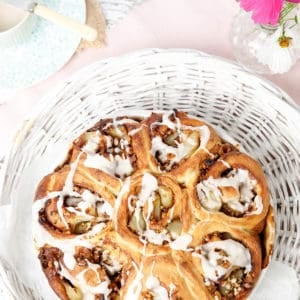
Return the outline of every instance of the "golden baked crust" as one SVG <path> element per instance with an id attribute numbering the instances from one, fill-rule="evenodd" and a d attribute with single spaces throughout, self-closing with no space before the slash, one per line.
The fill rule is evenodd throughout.
<path id="1" fill-rule="evenodd" d="M 77 138 L 70 147 L 66 160 L 51 173 L 43 178 L 37 188 L 33 208 L 34 239 L 43 271 L 51 287 L 61 300 L 94 299 L 144 299 L 148 300 L 183 299 L 246 299 L 251 292 L 263 268 L 267 266 L 272 253 L 274 236 L 274 214 L 270 204 L 267 183 L 261 167 L 256 160 L 239 151 L 237 147 L 222 140 L 211 126 L 201 120 L 190 117 L 183 112 L 176 111 L 169 113 L 153 113 L 147 118 L 126 116 L 101 120 Z"/>
<path id="2" fill-rule="evenodd" d="M 243 153 L 234 151 L 222 155 L 219 159 L 206 169 L 204 174 L 199 174 L 198 181 L 188 190 L 195 216 L 200 220 L 208 220 L 217 221 L 235 227 L 241 227 L 247 230 L 260 233 L 264 227 L 265 223 L 265 219 L 269 209 L 269 196 L 268 189 L 265 177 L 260 165 L 254 159 Z M 240 199 L 249 195 L 245 195 L 251 192 L 250 197 L 257 197 L 257 202 L 249 199 L 243 203 L 244 207 L 234 207 L 243 202 Z M 210 195 L 216 198 L 211 204 L 205 199 L 210 197 L 209 192 L 214 194 Z M 249 179 L 247 182 L 243 179 L 248 175 Z M 248 191 L 251 187 L 253 191 Z M 260 209 L 256 206 L 261 205 Z"/>

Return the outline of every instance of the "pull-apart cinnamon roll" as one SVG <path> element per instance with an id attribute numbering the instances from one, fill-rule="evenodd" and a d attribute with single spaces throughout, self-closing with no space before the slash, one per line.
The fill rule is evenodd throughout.
<path id="1" fill-rule="evenodd" d="M 120 290 L 122 278 L 126 277 L 124 265 L 119 262 L 117 257 L 115 257 L 110 253 L 100 247 L 96 247 L 88 248 L 80 246 L 73 246 L 73 248 L 68 245 L 64 245 L 61 249 L 46 245 L 39 250 L 39 257 L 42 268 L 51 286 L 57 295 L 62 299 L 67 299 L 76 300 L 88 298 L 93 299 L 119 299 Z"/>
<path id="2" fill-rule="evenodd" d="M 184 253 L 180 260 L 185 260 L 186 264 L 179 264 L 179 268 L 181 275 L 189 279 L 190 285 L 197 289 L 203 289 L 203 283 L 206 290 L 204 299 L 246 299 L 254 286 L 260 274 L 262 261 L 260 241 L 258 237 L 237 229 L 226 227 L 220 223 L 208 222 L 198 223 L 194 230 L 192 242 L 188 245 L 191 249 L 191 256 Z"/>
<path id="3" fill-rule="evenodd" d="M 97 169 L 110 175 L 122 179 L 127 177 L 134 173 L 143 163 L 143 159 L 142 155 L 145 151 L 145 147 L 140 141 L 140 133 L 141 127 L 139 118 L 131 118 L 121 117 L 119 118 L 102 120 L 93 127 L 83 134 L 74 142 L 74 146 L 80 149 L 84 154 L 82 155 L 83 165 L 88 168 Z"/>
<path id="4" fill-rule="evenodd" d="M 167 245 L 173 248 L 184 247 L 185 240 L 190 238 L 184 234 L 187 231 L 189 222 L 186 201 L 188 200 L 182 194 L 181 190 L 177 183 L 170 177 L 165 175 L 155 175 L 146 172 L 146 173 L 132 179 L 127 191 L 122 196 L 120 200 L 120 205 L 117 212 L 115 221 L 116 223 L 115 227 L 118 233 L 128 241 L 135 251 L 142 251 L 143 245 L 147 244 L 147 250 L 157 254 L 160 251 L 169 251 Z"/>
<path id="5" fill-rule="evenodd" d="M 269 201 L 268 187 L 261 167 L 255 160 L 240 152 L 239 148 L 221 139 L 210 125 L 176 110 L 164 113 L 149 113 L 147 118 L 125 116 L 100 120 L 97 124 L 79 136 L 71 145 L 66 160 L 51 173 L 43 178 L 37 188 L 33 209 L 34 242 L 43 271 L 51 287 L 60 299 L 68 300 L 243 300 L 249 296 L 263 268 L 267 266 L 272 255 L 274 236 L 274 213 Z"/>
<path id="6" fill-rule="evenodd" d="M 232 152 L 226 154 L 218 160 L 209 168 L 204 176 L 200 177 L 194 188 L 190 193 L 192 204 L 195 209 L 195 215 L 201 220 L 211 220 L 256 231 L 260 233 L 264 226 L 266 215 L 269 209 L 269 197 L 268 190 L 264 174 L 260 166 L 255 160 L 244 154 L 237 152 Z"/>
<path id="7" fill-rule="evenodd" d="M 183 112 L 175 111 L 171 113 L 157 114 L 153 113 L 149 118 L 144 121 L 147 124 L 151 141 L 151 146 L 150 151 L 152 155 L 152 161 L 156 162 L 158 169 L 164 172 L 171 172 L 181 182 L 185 182 L 185 173 L 194 167 L 209 151 L 220 140 L 211 126 L 199 120 L 190 118 Z"/>
<path id="8" fill-rule="evenodd" d="M 36 194 L 36 199 L 33 207 L 34 214 L 38 214 L 38 223 L 53 236 L 57 238 L 72 237 L 92 231 L 96 232 L 101 231 L 111 222 L 115 197 L 112 193 L 108 191 L 104 192 L 101 186 L 93 190 L 85 188 L 84 180 L 80 180 L 85 176 L 76 172 L 78 161 L 74 161 L 70 166 L 67 166 L 56 172 L 49 175 L 43 179 Z"/>

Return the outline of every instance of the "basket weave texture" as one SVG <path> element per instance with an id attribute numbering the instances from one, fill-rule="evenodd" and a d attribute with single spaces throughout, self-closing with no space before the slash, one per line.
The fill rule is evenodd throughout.
<path id="1" fill-rule="evenodd" d="M 217 58 L 192 50 L 165 50 L 149 49 L 118 58 L 114 58 L 95 63 L 79 73 L 43 99 L 32 114 L 27 125 L 19 134 L 19 138 L 11 149 L 6 168 L 6 173 L 1 203 L 12 203 L 18 208 L 18 201 L 27 201 L 30 206 L 31 200 L 20 199 L 22 192 L 21 178 L 25 171 L 35 162 L 42 158 L 45 151 L 52 148 L 58 143 L 68 144 L 77 136 L 101 118 L 117 112 L 120 116 L 123 111 L 179 109 L 211 123 L 220 133 L 224 133 L 240 144 L 243 149 L 261 163 L 268 180 L 271 197 L 275 211 L 276 237 L 273 259 L 293 267 L 300 277 L 300 171 L 300 113 L 285 93 L 276 87 L 258 77 L 244 71 L 238 66 Z M 8 264 L 4 261 L 0 274 L 0 280 L 4 281 L 11 290 L 11 299 L 30 299 L 30 291 L 21 284 L 22 279 L 11 275 Z M 15 269 L 18 262 L 11 262 Z"/>

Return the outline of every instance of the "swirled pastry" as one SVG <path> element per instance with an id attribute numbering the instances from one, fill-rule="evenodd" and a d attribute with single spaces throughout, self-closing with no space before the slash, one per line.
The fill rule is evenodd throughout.
<path id="1" fill-rule="evenodd" d="M 198 283 L 202 280 L 207 290 L 206 298 L 221 299 L 245 299 L 255 284 L 259 276 L 261 268 L 262 254 L 258 235 L 252 235 L 247 232 L 231 227 L 224 227 L 222 223 L 208 222 L 203 222 L 197 224 L 192 235 L 193 239 L 190 245 L 192 250 L 191 255 L 184 254 L 183 258 L 187 263 L 179 268 L 184 275 L 190 273 L 189 269 L 193 269 L 195 273 L 195 278 L 198 278 Z"/>
<path id="2" fill-rule="evenodd" d="M 211 125 L 178 111 L 167 113 L 152 113 L 145 117 L 120 116 L 101 120 L 75 140 L 70 147 L 66 160 L 51 173 L 43 178 L 37 187 L 33 209 L 34 239 L 42 269 L 51 287 L 61 300 L 100 299 L 150 300 L 229 299 L 246 299 L 255 285 L 262 269 L 267 266 L 272 253 L 274 236 L 274 218 L 265 177 L 258 162 L 246 154 L 240 152 L 238 147 L 222 140 Z"/>
<path id="3" fill-rule="evenodd" d="M 143 252 L 143 245 L 147 246 L 145 249 L 147 254 L 168 253 L 170 248 L 175 248 L 186 247 L 190 240 L 189 235 L 183 234 L 189 230 L 190 213 L 187 207 L 187 198 L 181 190 L 181 188 L 173 178 L 163 174 L 155 175 L 147 173 L 131 179 L 130 185 L 126 193 L 121 196 L 119 207 L 116 213 L 115 226 L 115 230 L 122 236 L 126 236 L 126 240 L 129 244 L 128 247 L 132 247 L 134 251 Z"/>
<path id="4" fill-rule="evenodd" d="M 222 156 L 209 167 L 205 171 L 205 175 L 201 174 L 194 188 L 189 190 L 191 202 L 197 217 L 201 220 L 208 219 L 239 227 L 242 226 L 249 230 L 260 232 L 264 226 L 265 220 L 269 207 L 269 195 L 266 180 L 263 172 L 259 164 L 253 159 L 247 155 L 239 152 L 231 152 Z"/>

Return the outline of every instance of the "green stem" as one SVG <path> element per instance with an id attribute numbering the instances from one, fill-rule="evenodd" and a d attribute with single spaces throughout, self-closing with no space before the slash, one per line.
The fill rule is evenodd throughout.
<path id="1" fill-rule="evenodd" d="M 295 8 L 297 4 L 291 3 L 286 3 L 280 15 L 279 22 L 280 26 L 281 25 L 287 20 L 284 20 L 287 15 Z"/>

